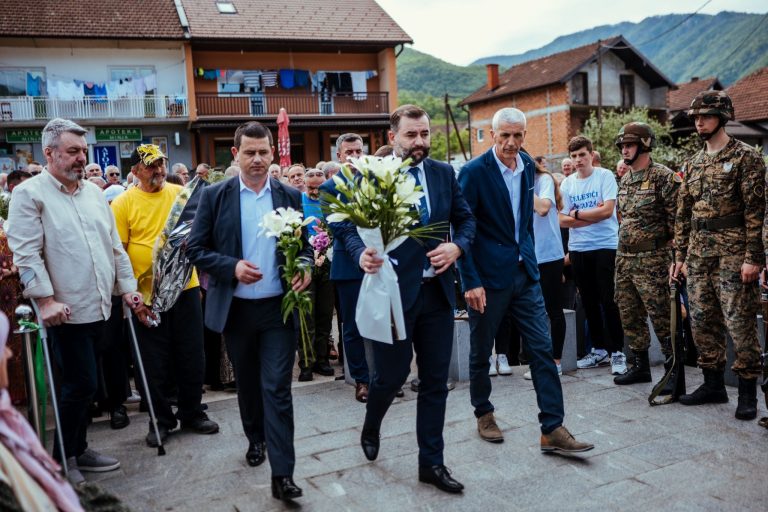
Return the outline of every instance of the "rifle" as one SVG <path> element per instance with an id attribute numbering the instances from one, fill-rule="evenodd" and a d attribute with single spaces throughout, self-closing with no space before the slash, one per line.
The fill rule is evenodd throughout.
<path id="1" fill-rule="evenodd" d="M 670 330 L 672 350 L 671 363 L 663 378 L 653 388 L 648 400 L 650 406 L 667 404 L 677 401 L 681 395 L 686 394 L 685 375 L 685 345 L 682 322 L 682 312 L 678 284 L 673 282 L 670 287 Z M 674 373 L 675 380 L 673 390 L 670 395 L 662 395 L 662 399 L 656 400 Z"/>

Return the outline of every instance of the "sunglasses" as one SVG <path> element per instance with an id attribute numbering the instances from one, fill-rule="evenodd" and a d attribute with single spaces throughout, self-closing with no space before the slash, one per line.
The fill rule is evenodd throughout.
<path id="1" fill-rule="evenodd" d="M 38 175 L 41 174 L 41 171 L 32 171 L 31 173 L 34 177 L 34 175 Z"/>
<path id="2" fill-rule="evenodd" d="M 112 177 L 115 176 L 120 176 L 120 174 L 118 173 L 108 173 L 108 176 Z"/>
<path id="3" fill-rule="evenodd" d="M 306 178 L 307 177 L 313 177 L 317 176 L 320 177 L 324 176 L 324 173 L 321 171 L 309 171 L 305 173 Z"/>

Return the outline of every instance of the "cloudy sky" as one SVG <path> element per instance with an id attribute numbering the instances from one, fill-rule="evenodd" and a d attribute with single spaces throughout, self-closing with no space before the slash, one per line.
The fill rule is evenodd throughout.
<path id="1" fill-rule="evenodd" d="M 557 37 L 601 25 L 627 21 L 638 22 L 649 16 L 677 13 L 692 13 L 706 3 L 700 12 L 706 14 L 715 14 L 724 10 L 741 12 L 764 13 L 768 11 L 767 0 L 708 0 L 619 0 L 406 0 L 376 0 L 414 40 L 414 49 L 431 54 L 454 64 L 465 65 L 481 57 L 502 54 L 515 54 L 543 46 Z M 574 12 L 574 5 L 579 5 L 579 12 Z"/>

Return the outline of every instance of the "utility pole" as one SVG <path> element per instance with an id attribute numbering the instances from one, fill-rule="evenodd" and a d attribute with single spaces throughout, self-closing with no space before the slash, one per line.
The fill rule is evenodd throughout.
<path id="1" fill-rule="evenodd" d="M 444 102 L 446 125 L 446 159 L 449 164 L 451 160 L 450 133 L 449 114 L 450 116 L 449 97 L 447 93 L 444 96 Z"/>
<path id="2" fill-rule="evenodd" d="M 597 55 L 597 102 L 598 100 L 597 109 L 597 116 L 598 124 L 602 126 L 602 53 L 601 51 L 602 47 L 602 43 L 600 39 L 598 40 Z"/>

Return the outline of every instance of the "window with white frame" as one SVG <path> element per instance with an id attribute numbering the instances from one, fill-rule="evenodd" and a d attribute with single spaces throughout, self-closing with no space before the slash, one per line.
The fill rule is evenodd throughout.
<path id="1" fill-rule="evenodd" d="M 17 96 L 43 96 L 46 94 L 45 83 L 46 81 L 45 68 L 41 67 L 0 67 L 0 97 Z"/>
<path id="2" fill-rule="evenodd" d="M 477 129 L 476 137 L 478 142 L 482 142 L 484 139 L 484 130 L 482 129 Z"/>

